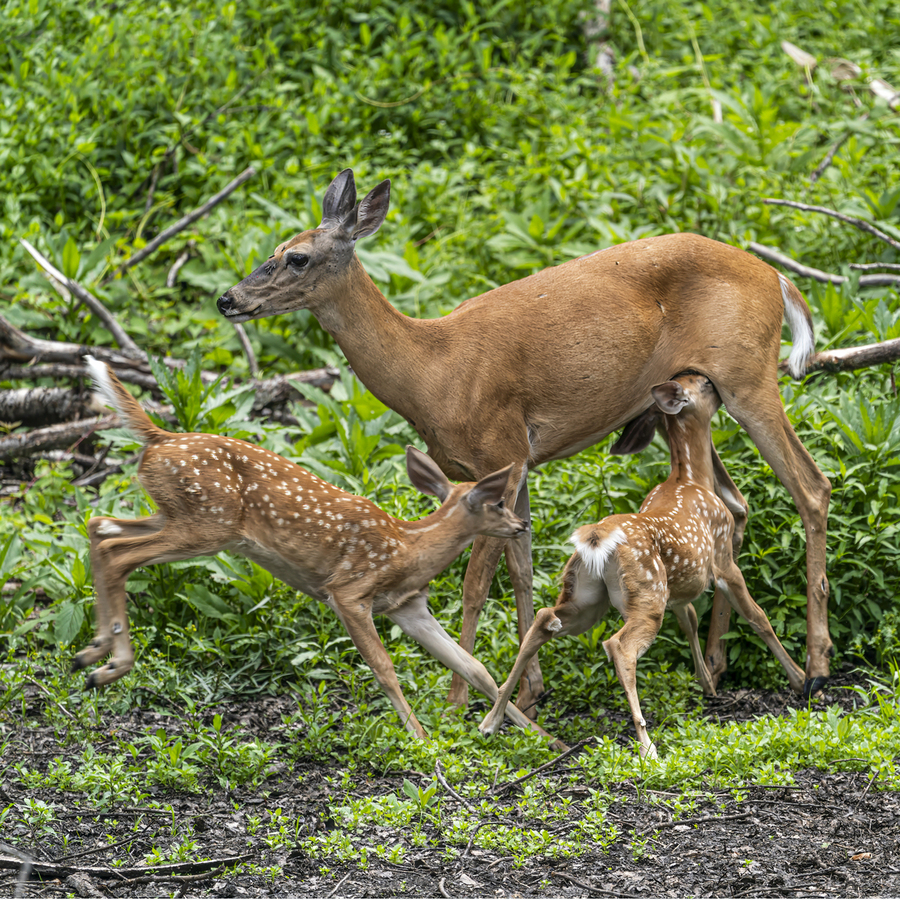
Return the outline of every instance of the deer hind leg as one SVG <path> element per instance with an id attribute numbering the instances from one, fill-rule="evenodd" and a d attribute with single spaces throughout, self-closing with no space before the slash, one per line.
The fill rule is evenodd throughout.
<path id="1" fill-rule="evenodd" d="M 688 639 L 695 667 L 695 676 L 702 688 L 704 695 L 709 696 L 716 696 L 715 683 L 705 663 L 699 642 L 698 627 L 698 621 L 695 609 L 692 603 L 687 603 L 674 607 L 673 611 L 684 633 Z"/>
<path id="2" fill-rule="evenodd" d="M 463 592 L 463 620 L 460 635 L 459 645 L 469 654 L 473 653 L 478 619 L 488 596 L 491 582 L 505 544 L 503 539 L 479 536 L 474 541 L 468 566 L 465 574 Z M 448 698 L 450 704 L 461 707 L 466 706 L 468 698 L 468 685 L 462 677 L 454 673 Z"/>
<path id="3" fill-rule="evenodd" d="M 587 572 L 579 556 L 575 554 L 570 559 L 563 574 L 563 589 L 554 608 L 541 608 L 523 640 L 513 668 L 497 694 L 494 705 L 479 727 L 483 734 L 495 734 L 500 728 L 506 714 L 517 724 L 515 713 L 522 713 L 508 704 L 516 684 L 529 663 L 537 654 L 541 646 L 555 636 L 582 633 L 592 627 L 605 613 L 608 608 L 608 592 L 605 584 Z"/>
<path id="4" fill-rule="evenodd" d="M 807 647 L 805 696 L 809 697 L 823 687 L 829 675 L 829 662 L 834 653 L 828 627 L 828 607 L 829 587 L 826 575 L 827 516 L 831 490 L 831 484 L 818 468 L 794 431 L 784 411 L 774 379 L 770 388 L 758 389 L 752 396 L 739 393 L 729 399 L 728 392 L 720 393 L 733 416 L 740 422 L 794 500 L 804 525 L 806 537 L 807 581 Z"/>
<path id="5" fill-rule="evenodd" d="M 89 645 L 76 654 L 73 660 L 71 670 L 77 671 L 93 664 L 111 652 L 116 643 L 116 658 L 123 659 L 130 654 L 128 635 L 127 615 L 123 619 L 122 610 L 113 610 L 105 578 L 106 572 L 97 549 L 103 542 L 115 536 L 145 536 L 157 533 L 164 525 L 164 518 L 158 514 L 150 517 L 134 520 L 124 520 L 107 517 L 95 517 L 88 522 L 88 530 L 95 590 L 95 635 Z"/>
<path id="6" fill-rule="evenodd" d="M 334 591 L 332 595 L 334 602 L 334 608 L 357 649 L 369 667 L 408 731 L 415 737 L 428 741 L 428 736 L 414 714 L 401 689 L 392 660 L 382 643 L 373 621 L 370 600 L 355 593 Z"/>
<path id="7" fill-rule="evenodd" d="M 128 576 L 138 567 L 217 553 L 222 545 L 198 541 L 194 530 L 174 527 L 161 513 L 147 519 L 127 520 L 100 518 L 91 520 L 88 527 L 91 538 L 91 555 L 97 599 L 98 636 L 90 646 L 76 656 L 73 668 L 81 669 L 111 651 L 109 662 L 87 675 L 86 688 L 93 688 L 108 684 L 120 678 L 133 667 L 134 655 L 130 641 L 125 588 Z M 118 535 L 113 528 L 120 528 Z"/>
<path id="8" fill-rule="evenodd" d="M 749 594 L 743 576 L 736 564 L 732 561 L 730 566 L 721 573 L 716 573 L 716 582 L 737 612 L 748 621 L 754 631 L 766 644 L 785 669 L 792 689 L 799 694 L 804 691 L 804 672 L 793 661 L 775 634 L 765 613 Z"/>
<path id="9" fill-rule="evenodd" d="M 664 597 L 641 598 L 639 608 L 632 602 L 628 604 L 629 614 L 625 624 L 617 633 L 602 644 L 607 655 L 614 664 L 618 679 L 624 691 L 633 719 L 640 747 L 641 758 L 657 759 L 657 751 L 649 736 L 641 710 L 636 685 L 636 669 L 637 661 L 649 647 L 657 635 L 662 622 L 665 605 Z"/>
<path id="10" fill-rule="evenodd" d="M 429 610 L 427 602 L 427 591 L 422 591 L 399 608 L 388 612 L 387 616 L 438 660 L 493 702 L 497 700 L 498 690 L 496 683 L 482 663 L 463 650 L 445 631 Z M 515 707 L 509 707 L 510 718 L 520 727 L 536 731 L 541 735 L 552 739 L 550 735 L 533 722 Z M 553 739 L 552 747 L 559 750 L 567 749 L 563 742 Z"/>
<path id="11" fill-rule="evenodd" d="M 532 544 L 530 530 L 516 539 L 508 542 L 505 550 L 508 570 L 516 599 L 519 641 L 521 645 L 534 621 Z M 537 715 L 536 704 L 544 690 L 543 678 L 536 653 L 528 661 L 521 674 L 521 682 L 517 698 L 517 706 L 532 719 Z M 527 483 L 523 483 L 516 501 L 515 513 L 530 523 L 530 504 Z"/>
<path id="12" fill-rule="evenodd" d="M 717 588 L 713 598 L 710 627 L 706 647 L 706 661 L 713 686 L 717 686 L 720 679 L 727 669 L 727 662 L 722 640 L 723 635 L 727 633 L 730 625 L 731 607 L 722 593 Z M 713 447 L 713 465 L 715 484 L 715 492 L 732 514 L 734 521 L 734 530 L 732 538 L 733 556 L 736 560 L 741 547 L 748 518 L 748 504 L 730 476 L 717 453 Z"/>

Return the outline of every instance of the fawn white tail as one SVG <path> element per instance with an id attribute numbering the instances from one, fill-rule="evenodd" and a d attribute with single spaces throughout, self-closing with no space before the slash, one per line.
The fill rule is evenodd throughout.
<path id="1" fill-rule="evenodd" d="M 529 526 L 503 504 L 511 467 L 492 473 L 476 483 L 452 485 L 434 462 L 415 448 L 407 447 L 407 468 L 412 483 L 422 492 L 437 496 L 442 506 L 422 520 L 409 522 L 391 517 L 366 499 L 342 491 L 281 456 L 240 440 L 207 434 L 174 434 L 157 427 L 107 366 L 88 355 L 87 365 L 102 398 L 116 409 L 126 426 L 145 444 L 138 477 L 159 510 L 152 516 L 134 520 L 94 517 L 88 525 L 96 594 L 96 637 L 75 657 L 73 669 L 83 669 L 111 653 L 110 661 L 88 674 L 87 687 L 96 687 L 116 680 L 133 667 L 134 656 L 129 637 L 125 587 L 128 576 L 138 567 L 228 551 L 250 558 L 290 585 L 333 608 L 408 729 L 419 738 L 427 737 L 401 690 L 391 660 L 374 627 L 373 614 L 385 614 L 444 664 L 493 701 L 498 688 L 485 668 L 450 638 L 428 609 L 427 586 L 479 534 L 510 540 L 526 532 Z M 537 728 L 517 709 L 511 716 L 523 727 Z"/>
<path id="2" fill-rule="evenodd" d="M 691 601 L 710 585 L 746 619 L 784 667 L 793 690 L 803 693 L 805 675 L 783 648 L 765 614 L 748 593 L 742 574 L 733 559 L 732 537 L 735 526 L 731 512 L 715 493 L 714 460 L 709 420 L 722 401 L 706 376 L 686 375 L 651 389 L 660 417 L 664 418 L 671 452 L 671 475 L 649 493 L 639 513 L 609 516 L 598 524 L 580 527 L 572 536 L 576 550 L 564 568 L 562 589 L 555 607 L 540 610 L 523 642 L 513 670 L 501 688 L 497 701 L 479 728 L 487 735 L 498 731 L 516 682 L 527 660 L 554 635 L 579 634 L 594 626 L 612 604 L 622 615 L 626 624 L 603 644 L 625 692 L 634 721 L 642 756 L 656 757 L 641 711 L 636 688 L 636 662 L 656 638 L 666 609 L 672 609 L 688 637 L 698 679 L 707 695 L 716 692 L 700 648 L 696 615 Z M 626 432 L 620 442 L 648 443 L 656 423 L 652 418 L 641 423 L 641 435 Z"/>

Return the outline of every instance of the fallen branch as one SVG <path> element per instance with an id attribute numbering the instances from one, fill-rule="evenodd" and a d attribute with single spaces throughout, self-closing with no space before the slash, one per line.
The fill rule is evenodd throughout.
<path id="1" fill-rule="evenodd" d="M 97 413 L 92 395 L 87 392 L 61 388 L 37 387 L 0 391 L 0 422 L 30 425 L 45 425 L 82 418 L 91 413 Z"/>
<path id="2" fill-rule="evenodd" d="M 0 316 L 0 377 L 4 380 L 22 379 L 32 380 L 44 377 L 64 377 L 73 378 L 88 375 L 82 358 L 88 354 L 110 364 L 120 380 L 159 393 L 158 383 L 151 373 L 149 365 L 105 347 L 44 340 L 29 336 Z M 275 376 L 255 384 L 256 396 L 253 409 L 257 410 L 274 403 L 283 403 L 293 395 L 292 383 L 306 383 L 328 390 L 339 376 L 339 371 L 331 366 L 317 369 Z M 204 384 L 211 384 L 220 377 L 220 373 L 203 370 L 200 375 Z M 185 366 L 184 360 L 167 357 L 163 361 L 169 368 L 176 369 Z M 13 363 L 29 363 L 36 360 L 44 361 L 35 365 L 17 366 Z"/>
<path id="3" fill-rule="evenodd" d="M 805 204 L 793 201 L 771 198 L 766 198 L 762 201 L 766 204 L 782 206 L 824 214 L 851 225 L 880 239 L 896 250 L 900 250 L 900 243 L 884 232 L 864 220 L 843 214 L 826 207 Z"/>
<path id="4" fill-rule="evenodd" d="M 28 432 L 9 435 L 0 439 L 0 462 L 46 450 L 70 448 L 79 443 L 96 431 L 116 427 L 120 424 L 116 415 L 107 415 L 54 425 Z"/>
<path id="5" fill-rule="evenodd" d="M 225 199 L 235 190 L 255 175 L 257 170 L 250 166 L 218 193 L 201 206 L 186 215 L 171 226 L 158 234 L 153 240 L 120 265 L 118 269 L 104 280 L 104 284 L 120 275 L 150 255 L 172 237 L 205 215 L 213 208 Z"/>
<path id="6" fill-rule="evenodd" d="M 169 288 L 175 287 L 178 274 L 183 265 L 187 263 L 193 253 L 196 243 L 192 238 L 188 242 L 184 250 L 178 257 L 168 272 L 165 285 Z"/>
<path id="7" fill-rule="evenodd" d="M 156 866 L 118 867 L 114 870 L 104 866 L 89 866 L 69 865 L 31 860 L 33 873 L 45 877 L 64 878 L 71 874 L 76 873 L 107 879 L 114 875 L 120 876 L 124 879 L 144 877 L 150 875 L 158 876 L 165 875 L 191 875 L 222 867 L 235 865 L 251 858 L 253 854 L 243 854 L 238 856 L 202 861 L 176 863 Z M 21 859 L 0 856 L 0 868 L 16 868 L 22 865 Z"/>
<path id="8" fill-rule="evenodd" d="M 698 824 L 704 824 L 728 821 L 733 821 L 746 819 L 751 816 L 751 812 L 745 812 L 736 814 L 716 816 L 712 815 L 680 820 L 675 820 L 657 823 L 646 827 L 641 831 L 642 835 L 659 829 L 684 825 L 686 826 Z"/>
<path id="9" fill-rule="evenodd" d="M 849 371 L 897 361 L 900 357 L 900 338 L 883 342 L 856 347 L 822 351 L 816 354 L 808 361 L 806 369 L 807 374 L 819 371 L 828 372 Z"/>
<path id="10" fill-rule="evenodd" d="M 802 276 L 811 278 L 822 283 L 842 284 L 850 279 L 846 276 L 830 273 L 802 264 L 796 261 L 777 250 L 751 241 L 747 244 L 749 249 L 761 257 L 770 261 L 775 262 L 787 269 Z M 891 286 L 900 283 L 900 275 L 881 274 L 863 275 L 858 278 L 859 287 Z"/>
<path id="11" fill-rule="evenodd" d="M 105 306 L 88 290 L 59 271 L 35 248 L 25 238 L 19 241 L 43 270 L 51 277 L 53 281 L 63 285 L 83 303 L 96 315 L 111 334 L 118 345 L 128 355 L 140 359 L 146 359 L 146 355 L 129 336 Z"/>
<path id="12" fill-rule="evenodd" d="M 554 767 L 567 758 L 573 755 L 595 740 L 592 736 L 579 742 L 549 762 L 544 764 L 533 770 L 529 773 L 513 781 L 507 782 L 494 789 L 491 793 L 498 794 L 521 783 L 530 779 L 546 770 Z"/>

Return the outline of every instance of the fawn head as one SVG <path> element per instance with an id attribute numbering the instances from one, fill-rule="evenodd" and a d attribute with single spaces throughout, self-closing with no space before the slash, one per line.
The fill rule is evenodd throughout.
<path id="1" fill-rule="evenodd" d="M 677 415 L 684 409 L 695 410 L 698 416 L 705 417 L 708 422 L 721 404 L 720 396 L 710 379 L 700 373 L 681 374 L 670 381 L 651 387 L 651 395 L 654 402 L 649 408 L 629 422 L 618 439 L 611 447 L 609 453 L 618 455 L 633 454 L 643 451 L 650 443 L 657 428 L 663 425 L 663 415 Z"/>
<path id="2" fill-rule="evenodd" d="M 435 496 L 441 501 L 442 509 L 446 508 L 461 516 L 469 532 L 500 538 L 514 538 L 528 531 L 528 523 L 506 507 L 504 496 L 507 491 L 512 465 L 497 471 L 474 483 L 452 484 L 432 459 L 412 446 L 407 446 L 407 470 L 412 484 L 423 493 Z"/>
<path id="3" fill-rule="evenodd" d="M 355 242 L 376 232 L 387 215 L 390 198 L 390 180 L 381 181 L 361 202 L 356 203 L 356 188 L 352 170 L 346 168 L 331 183 L 323 199 L 323 218 L 319 226 L 296 235 L 277 247 L 273 255 L 248 276 L 220 297 L 217 304 L 220 313 L 236 323 L 316 306 L 317 301 L 326 301 L 341 289 L 355 258 Z"/>

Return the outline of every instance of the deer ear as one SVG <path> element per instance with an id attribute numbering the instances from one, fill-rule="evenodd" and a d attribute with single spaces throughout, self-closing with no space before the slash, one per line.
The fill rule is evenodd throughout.
<path id="1" fill-rule="evenodd" d="M 652 406 L 627 424 L 621 435 L 610 448 L 609 453 L 615 455 L 635 454 L 641 452 L 650 444 L 661 418 L 659 408 Z"/>
<path id="2" fill-rule="evenodd" d="M 370 236 L 376 232 L 384 222 L 389 208 L 390 198 L 390 180 L 385 180 L 378 185 L 360 202 L 351 236 L 353 241 Z"/>
<path id="3" fill-rule="evenodd" d="M 448 479 L 431 458 L 414 447 L 409 445 L 406 452 L 407 470 L 411 483 L 423 493 L 436 496 L 442 503 L 449 494 L 451 485 Z"/>
<path id="4" fill-rule="evenodd" d="M 469 492 L 466 498 L 466 502 L 473 511 L 487 504 L 497 504 L 501 502 L 507 489 L 512 464 L 487 476 L 479 481 Z"/>
<path id="5" fill-rule="evenodd" d="M 676 381 L 670 381 L 651 388 L 651 394 L 662 412 L 671 415 L 676 415 L 688 404 L 689 398 L 681 385 Z"/>
<path id="6" fill-rule="evenodd" d="M 348 168 L 338 174 L 327 189 L 323 199 L 323 217 L 319 228 L 331 228 L 343 225 L 348 214 L 352 213 L 356 204 L 356 187 L 352 170 Z"/>

